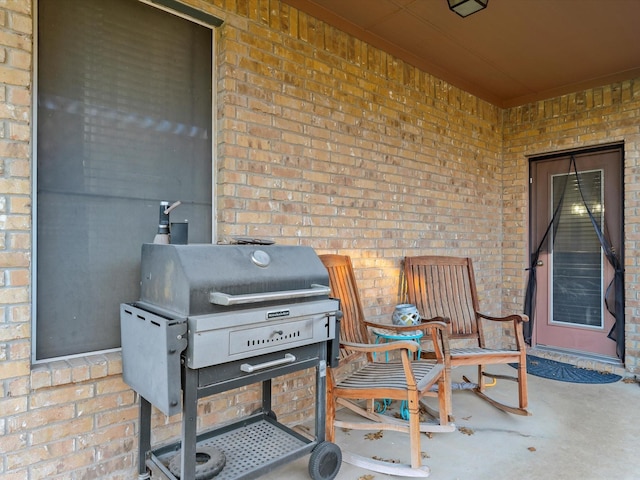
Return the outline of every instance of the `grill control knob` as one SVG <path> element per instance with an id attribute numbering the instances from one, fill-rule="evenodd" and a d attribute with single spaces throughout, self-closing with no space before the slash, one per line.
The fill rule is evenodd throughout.
<path id="1" fill-rule="evenodd" d="M 251 258 L 252 262 L 256 265 L 260 267 L 267 267 L 270 263 L 271 259 L 267 252 L 261 250 L 257 250 L 252 253 Z"/>

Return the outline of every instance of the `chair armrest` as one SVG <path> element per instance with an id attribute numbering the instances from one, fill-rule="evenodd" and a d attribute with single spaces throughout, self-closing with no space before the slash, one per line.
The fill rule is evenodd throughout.
<path id="1" fill-rule="evenodd" d="M 421 321 L 422 323 L 437 322 L 441 322 L 447 324 L 445 325 L 449 325 L 451 322 L 450 318 L 447 317 L 437 316 L 429 319 L 424 319 L 424 317 Z"/>
<path id="2" fill-rule="evenodd" d="M 399 340 L 381 344 L 366 344 L 347 342 L 341 342 L 341 346 L 349 350 L 370 353 L 386 352 L 394 350 L 399 350 L 399 354 L 408 388 L 417 388 L 416 380 L 412 368 L 412 362 L 409 355 L 409 352 L 415 353 L 419 351 L 421 345 L 417 342 L 412 340 Z M 381 362 L 379 365 L 383 365 Z"/>
<path id="3" fill-rule="evenodd" d="M 529 321 L 529 316 L 522 314 L 514 314 L 503 317 L 495 317 L 476 312 L 479 318 L 485 319 L 490 321 L 509 322 L 513 322 L 516 347 L 518 351 L 522 352 L 526 351 L 526 346 L 523 331 L 523 323 Z"/>
<path id="4" fill-rule="evenodd" d="M 434 353 L 437 361 L 446 365 L 450 365 L 449 326 L 450 322 L 449 318 L 435 317 L 440 320 L 429 319 L 431 320 L 423 320 L 419 327 L 424 326 L 431 329 L 430 334 Z M 425 331 L 425 336 L 429 332 Z"/>
<path id="5" fill-rule="evenodd" d="M 434 317 L 433 319 L 425 320 L 416 325 L 402 326 L 391 324 L 381 324 L 370 322 L 364 322 L 367 327 L 381 329 L 400 334 L 404 332 L 408 334 L 415 332 L 417 330 L 423 332 L 423 339 L 430 339 L 432 343 L 436 360 L 440 363 L 448 364 L 450 360 L 449 333 L 449 318 L 439 317 Z"/>
<path id="6" fill-rule="evenodd" d="M 349 350 L 364 352 L 369 353 L 387 352 L 395 350 L 407 350 L 415 353 L 420 349 L 420 345 L 416 342 L 412 340 L 400 340 L 385 343 L 375 344 L 367 344 L 348 342 L 340 342 L 341 346 Z"/>
<path id="7" fill-rule="evenodd" d="M 521 323 L 524 322 L 528 322 L 529 320 L 528 316 L 523 314 L 513 314 L 503 317 L 496 317 L 485 314 L 479 312 L 475 312 L 479 317 L 485 319 L 492 321 L 499 321 L 503 322 L 508 321 L 513 321 Z"/>
<path id="8" fill-rule="evenodd" d="M 447 329 L 446 324 L 450 322 L 448 318 L 440 317 L 434 317 L 433 319 L 423 320 L 419 324 L 415 325 L 402 326 L 393 324 L 384 324 L 365 321 L 363 322 L 367 327 L 381 329 L 390 331 L 401 334 L 404 333 L 410 333 L 419 330 L 426 334 L 427 330 L 434 328 L 440 328 Z"/>
<path id="9" fill-rule="evenodd" d="M 424 320 L 420 323 L 416 325 L 407 326 L 403 326 L 384 324 L 378 324 L 370 322 L 365 322 L 368 327 L 377 328 L 381 328 L 401 334 L 403 332 L 411 333 L 417 330 L 422 331 L 424 335 L 423 339 L 431 339 L 436 360 L 440 363 L 448 364 L 450 360 L 449 331 L 449 319 L 442 317 L 435 317 L 434 319 Z"/>

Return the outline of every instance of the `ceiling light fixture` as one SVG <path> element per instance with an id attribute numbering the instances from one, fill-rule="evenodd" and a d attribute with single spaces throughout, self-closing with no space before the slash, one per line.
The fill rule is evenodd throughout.
<path id="1" fill-rule="evenodd" d="M 483 9 L 487 6 L 489 0 L 447 0 L 450 9 L 462 17 L 466 17 Z"/>

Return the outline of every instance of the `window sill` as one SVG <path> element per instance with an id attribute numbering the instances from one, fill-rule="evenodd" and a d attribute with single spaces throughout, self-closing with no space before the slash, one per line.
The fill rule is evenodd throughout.
<path id="1" fill-rule="evenodd" d="M 121 354 L 119 351 L 101 354 L 91 355 L 63 360 L 59 360 L 32 366 L 30 377 L 31 389 L 34 390 L 89 381 L 106 377 L 113 375 L 120 375 L 122 372 L 122 361 Z"/>

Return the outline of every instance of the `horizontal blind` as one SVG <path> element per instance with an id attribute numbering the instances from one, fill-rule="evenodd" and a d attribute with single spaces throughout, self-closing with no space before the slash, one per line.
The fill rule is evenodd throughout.
<path id="1" fill-rule="evenodd" d="M 110 349 L 120 347 L 119 303 L 135 301 L 139 296 L 139 268 L 141 244 L 152 241 L 157 229 L 159 201 L 182 201 L 182 205 L 172 212 L 172 222 L 188 219 L 190 242 L 211 242 L 212 148 L 211 144 L 212 112 L 212 30 L 135 0 L 39 0 L 38 5 L 38 139 L 37 162 L 37 277 L 36 360 Z"/>
<path id="2" fill-rule="evenodd" d="M 603 213 L 603 176 L 601 171 L 592 171 L 566 176 L 557 176 L 553 178 L 554 205 L 562 195 L 565 182 L 564 199 L 553 244 L 553 320 L 558 322 L 594 326 L 601 326 L 602 322 L 601 312 L 602 290 L 602 261 L 601 246 L 587 210 L 587 205 L 598 225 L 601 226 Z"/>

